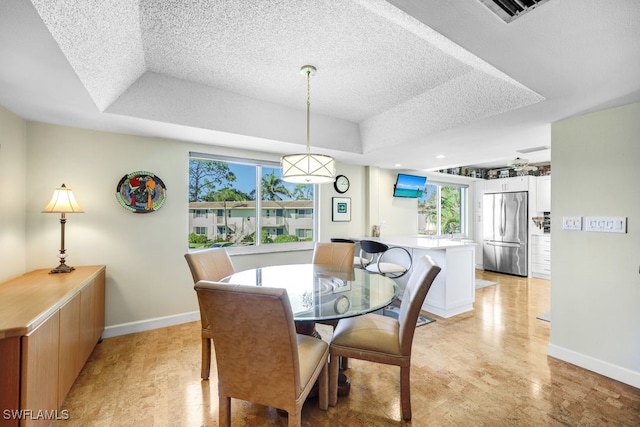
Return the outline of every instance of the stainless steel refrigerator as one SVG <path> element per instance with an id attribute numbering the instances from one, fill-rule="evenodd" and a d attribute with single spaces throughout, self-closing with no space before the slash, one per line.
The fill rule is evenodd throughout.
<path id="1" fill-rule="evenodd" d="M 528 192 L 512 192 L 508 193 L 485 194 L 483 200 L 483 269 L 520 276 L 527 276 L 527 241 L 528 231 L 527 210 Z"/>

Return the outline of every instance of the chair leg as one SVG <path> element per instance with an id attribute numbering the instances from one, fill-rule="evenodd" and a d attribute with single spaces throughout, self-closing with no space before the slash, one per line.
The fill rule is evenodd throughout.
<path id="1" fill-rule="evenodd" d="M 334 406 L 337 404 L 338 388 L 338 374 L 340 361 L 340 357 L 336 355 L 330 355 L 329 372 L 329 379 L 328 402 L 329 406 Z"/>
<path id="2" fill-rule="evenodd" d="M 400 377 L 401 405 L 402 416 L 405 421 L 409 421 L 412 417 L 411 408 L 410 385 L 410 367 L 401 367 Z"/>
<path id="3" fill-rule="evenodd" d="M 231 427 L 231 398 L 227 396 L 220 396 L 219 399 L 219 424 L 218 422 L 219 427 Z"/>
<path id="4" fill-rule="evenodd" d="M 329 383 L 328 385 L 329 379 L 329 368 L 328 364 L 325 364 L 318 378 L 319 388 L 318 386 L 319 400 L 319 408 L 322 410 L 328 410 L 328 393 Z"/>
<path id="5" fill-rule="evenodd" d="M 302 408 L 298 408 L 295 413 L 288 413 L 288 427 L 300 427 L 302 423 L 301 422 L 301 414 Z"/>
<path id="6" fill-rule="evenodd" d="M 342 356 L 341 358 L 340 356 L 340 370 L 348 370 L 349 368 L 349 358 L 347 357 Z"/>
<path id="7" fill-rule="evenodd" d="M 202 355 L 201 378 L 204 380 L 208 380 L 210 375 L 211 355 L 211 339 L 202 337 Z"/>

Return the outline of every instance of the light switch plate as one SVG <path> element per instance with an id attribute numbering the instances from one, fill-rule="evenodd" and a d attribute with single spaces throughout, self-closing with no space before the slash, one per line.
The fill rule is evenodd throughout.
<path id="1" fill-rule="evenodd" d="M 620 233 L 627 233 L 627 217 L 585 217 L 585 230 L 595 232 Z"/>
<path id="2" fill-rule="evenodd" d="M 575 217 L 573 216 L 569 217 L 563 217 L 562 220 L 562 229 L 565 230 L 579 231 L 582 230 L 582 217 L 578 216 Z"/>

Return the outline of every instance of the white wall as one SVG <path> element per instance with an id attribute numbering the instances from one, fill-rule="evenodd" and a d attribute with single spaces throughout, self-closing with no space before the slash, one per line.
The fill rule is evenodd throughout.
<path id="1" fill-rule="evenodd" d="M 374 225 L 380 225 L 380 235 L 383 240 L 385 236 L 405 236 L 409 235 L 413 236 L 417 234 L 417 199 L 393 197 L 393 190 L 397 175 L 399 171 L 395 170 L 382 169 L 373 167 L 368 167 L 369 185 L 368 193 L 370 210 L 368 227 L 365 231 L 367 236 L 371 236 L 371 227 Z"/>
<path id="2" fill-rule="evenodd" d="M 26 168 L 26 121 L 0 106 L 0 198 L 2 202 L 0 206 L 0 282 L 13 278 L 24 273 L 26 266 L 26 249 L 25 240 L 26 226 L 24 214 L 25 204 L 27 199 Z"/>
<path id="3" fill-rule="evenodd" d="M 256 159 L 279 160 L 272 155 L 176 141 L 86 130 L 28 121 L 26 152 L 28 167 L 22 166 L 22 176 L 27 176 L 26 187 L 17 194 L 30 196 L 17 216 L 26 214 L 26 266 L 15 274 L 39 268 L 56 267 L 60 238 L 59 216 L 40 213 L 56 187 L 63 183 L 72 188 L 85 213 L 67 215 L 66 242 L 68 266 L 102 264 L 107 265 L 107 295 L 106 320 L 108 327 L 197 311 L 197 307 L 192 280 L 183 256 L 187 250 L 188 168 L 189 150 L 231 156 L 249 156 Z M 134 214 L 122 208 L 115 199 L 116 185 L 123 175 L 140 170 L 151 171 L 162 179 L 167 187 L 167 201 L 159 211 L 147 214 Z M 330 197 L 336 192 L 330 184 L 321 188 L 321 240 L 327 240 L 335 234 L 358 235 L 363 231 L 357 228 L 363 221 L 362 210 L 354 211 L 353 222 L 342 224 L 332 231 Z M 311 256 L 310 250 L 292 252 L 233 256 L 233 262 L 238 270 L 262 265 L 307 262 Z M 360 167 L 339 165 L 338 170 L 352 178 L 352 187 L 347 194 L 354 198 L 355 206 L 361 205 L 359 189 L 363 174 Z M 12 222 L 19 225 L 18 218 Z"/>
<path id="4" fill-rule="evenodd" d="M 333 237 L 339 237 L 343 238 L 364 236 L 365 231 L 367 206 L 366 205 L 366 194 L 365 189 L 367 185 L 367 178 L 364 167 L 360 166 L 341 164 L 337 164 L 336 167 L 337 174 L 346 175 L 350 182 L 350 189 L 345 193 L 341 194 L 336 191 L 332 184 L 329 184 L 320 186 L 320 198 L 321 202 L 320 215 L 320 231 L 319 240 L 327 242 Z M 351 221 L 345 222 L 332 222 L 332 197 L 347 197 L 351 199 Z"/>
<path id="5" fill-rule="evenodd" d="M 640 103 L 560 121 L 552 125 L 552 207 L 552 222 L 551 331 L 549 354 L 640 388 L 640 167 Z M 600 233 L 581 231 L 563 231 L 560 226 L 562 216 L 621 216 L 629 218 L 627 234 Z"/>

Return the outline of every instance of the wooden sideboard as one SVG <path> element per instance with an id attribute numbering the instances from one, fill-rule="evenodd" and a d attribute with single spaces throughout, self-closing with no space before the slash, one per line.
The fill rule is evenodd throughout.
<path id="1" fill-rule="evenodd" d="M 48 270 L 35 270 L 0 285 L 0 426 L 48 426 L 55 418 L 62 419 L 71 415 L 58 410 L 78 375 L 103 333 L 105 322 L 105 266 L 83 266 L 69 273 L 50 274 Z"/>

